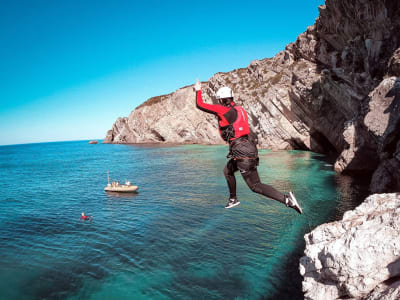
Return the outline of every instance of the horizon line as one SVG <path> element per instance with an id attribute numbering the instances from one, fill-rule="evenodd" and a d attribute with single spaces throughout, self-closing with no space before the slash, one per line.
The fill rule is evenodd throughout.
<path id="1" fill-rule="evenodd" d="M 73 142 L 80 142 L 96 140 L 97 142 L 104 141 L 104 138 L 99 138 L 101 139 L 87 139 L 69 140 L 65 140 L 49 141 L 31 142 L 22 143 L 12 144 L 0 144 L 0 147 L 7 146 L 15 146 L 26 145 L 39 144 L 52 143 L 56 143 Z"/>

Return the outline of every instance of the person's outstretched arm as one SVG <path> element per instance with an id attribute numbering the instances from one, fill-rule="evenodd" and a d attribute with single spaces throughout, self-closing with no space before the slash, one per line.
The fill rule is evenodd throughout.
<path id="1" fill-rule="evenodd" d="M 196 95 L 196 104 L 197 108 L 205 112 L 215 114 L 215 115 L 222 114 L 226 113 L 227 108 L 221 105 L 208 104 L 203 102 L 201 90 L 201 84 L 198 79 L 195 85 Z"/>

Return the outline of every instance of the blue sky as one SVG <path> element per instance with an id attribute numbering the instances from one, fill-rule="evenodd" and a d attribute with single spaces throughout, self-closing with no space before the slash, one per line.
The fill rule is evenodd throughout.
<path id="1" fill-rule="evenodd" d="M 181 87 L 192 84 L 196 79 L 207 80 L 216 72 L 224 72 L 248 65 L 251 60 L 273 56 L 313 24 L 318 14 L 318 6 L 324 4 L 324 0 L 282 1 L 171 1 L 109 1 L 1 0 L 0 5 L 0 145 L 50 141 L 90 139 L 103 139 L 118 116 L 128 116 L 133 109 L 150 97 L 172 92 Z"/>

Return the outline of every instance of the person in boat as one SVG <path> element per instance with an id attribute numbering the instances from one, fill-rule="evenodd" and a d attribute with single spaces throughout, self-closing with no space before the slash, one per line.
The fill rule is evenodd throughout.
<path id="1" fill-rule="evenodd" d="M 244 108 L 235 104 L 233 91 L 228 87 L 222 87 L 216 92 L 216 97 L 220 104 L 208 104 L 203 102 L 201 88 L 201 83 L 197 80 L 195 85 L 196 97 L 196 104 L 197 108 L 207 113 L 215 114 L 218 118 L 220 136 L 229 144 L 229 153 L 227 157 L 230 159 L 224 169 L 224 174 L 228 185 L 230 196 L 228 202 L 225 207 L 230 208 L 240 204 L 236 194 L 236 181 L 234 173 L 239 170 L 243 178 L 246 183 L 252 191 L 282 203 L 302 214 L 302 209 L 291 191 L 287 194 L 284 194 L 267 184 L 261 183 L 258 173 L 257 168 L 259 160 L 257 146 L 257 139 L 254 133 L 250 131 L 247 114 Z"/>
<path id="2" fill-rule="evenodd" d="M 81 216 L 79 220 L 87 221 L 91 221 L 93 217 L 94 216 L 86 216 L 83 211 L 81 214 Z"/>

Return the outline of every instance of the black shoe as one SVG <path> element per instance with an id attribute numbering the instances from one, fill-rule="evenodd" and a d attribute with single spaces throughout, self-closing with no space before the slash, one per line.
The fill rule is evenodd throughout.
<path id="1" fill-rule="evenodd" d="M 240 204 L 240 202 L 236 199 L 238 198 L 231 198 L 225 207 L 226 208 L 231 208 Z"/>
<path id="2" fill-rule="evenodd" d="M 293 193 L 291 191 L 288 193 L 290 194 L 285 196 L 285 202 L 286 206 L 294 209 L 300 214 L 302 214 L 302 209 L 296 199 Z"/>

